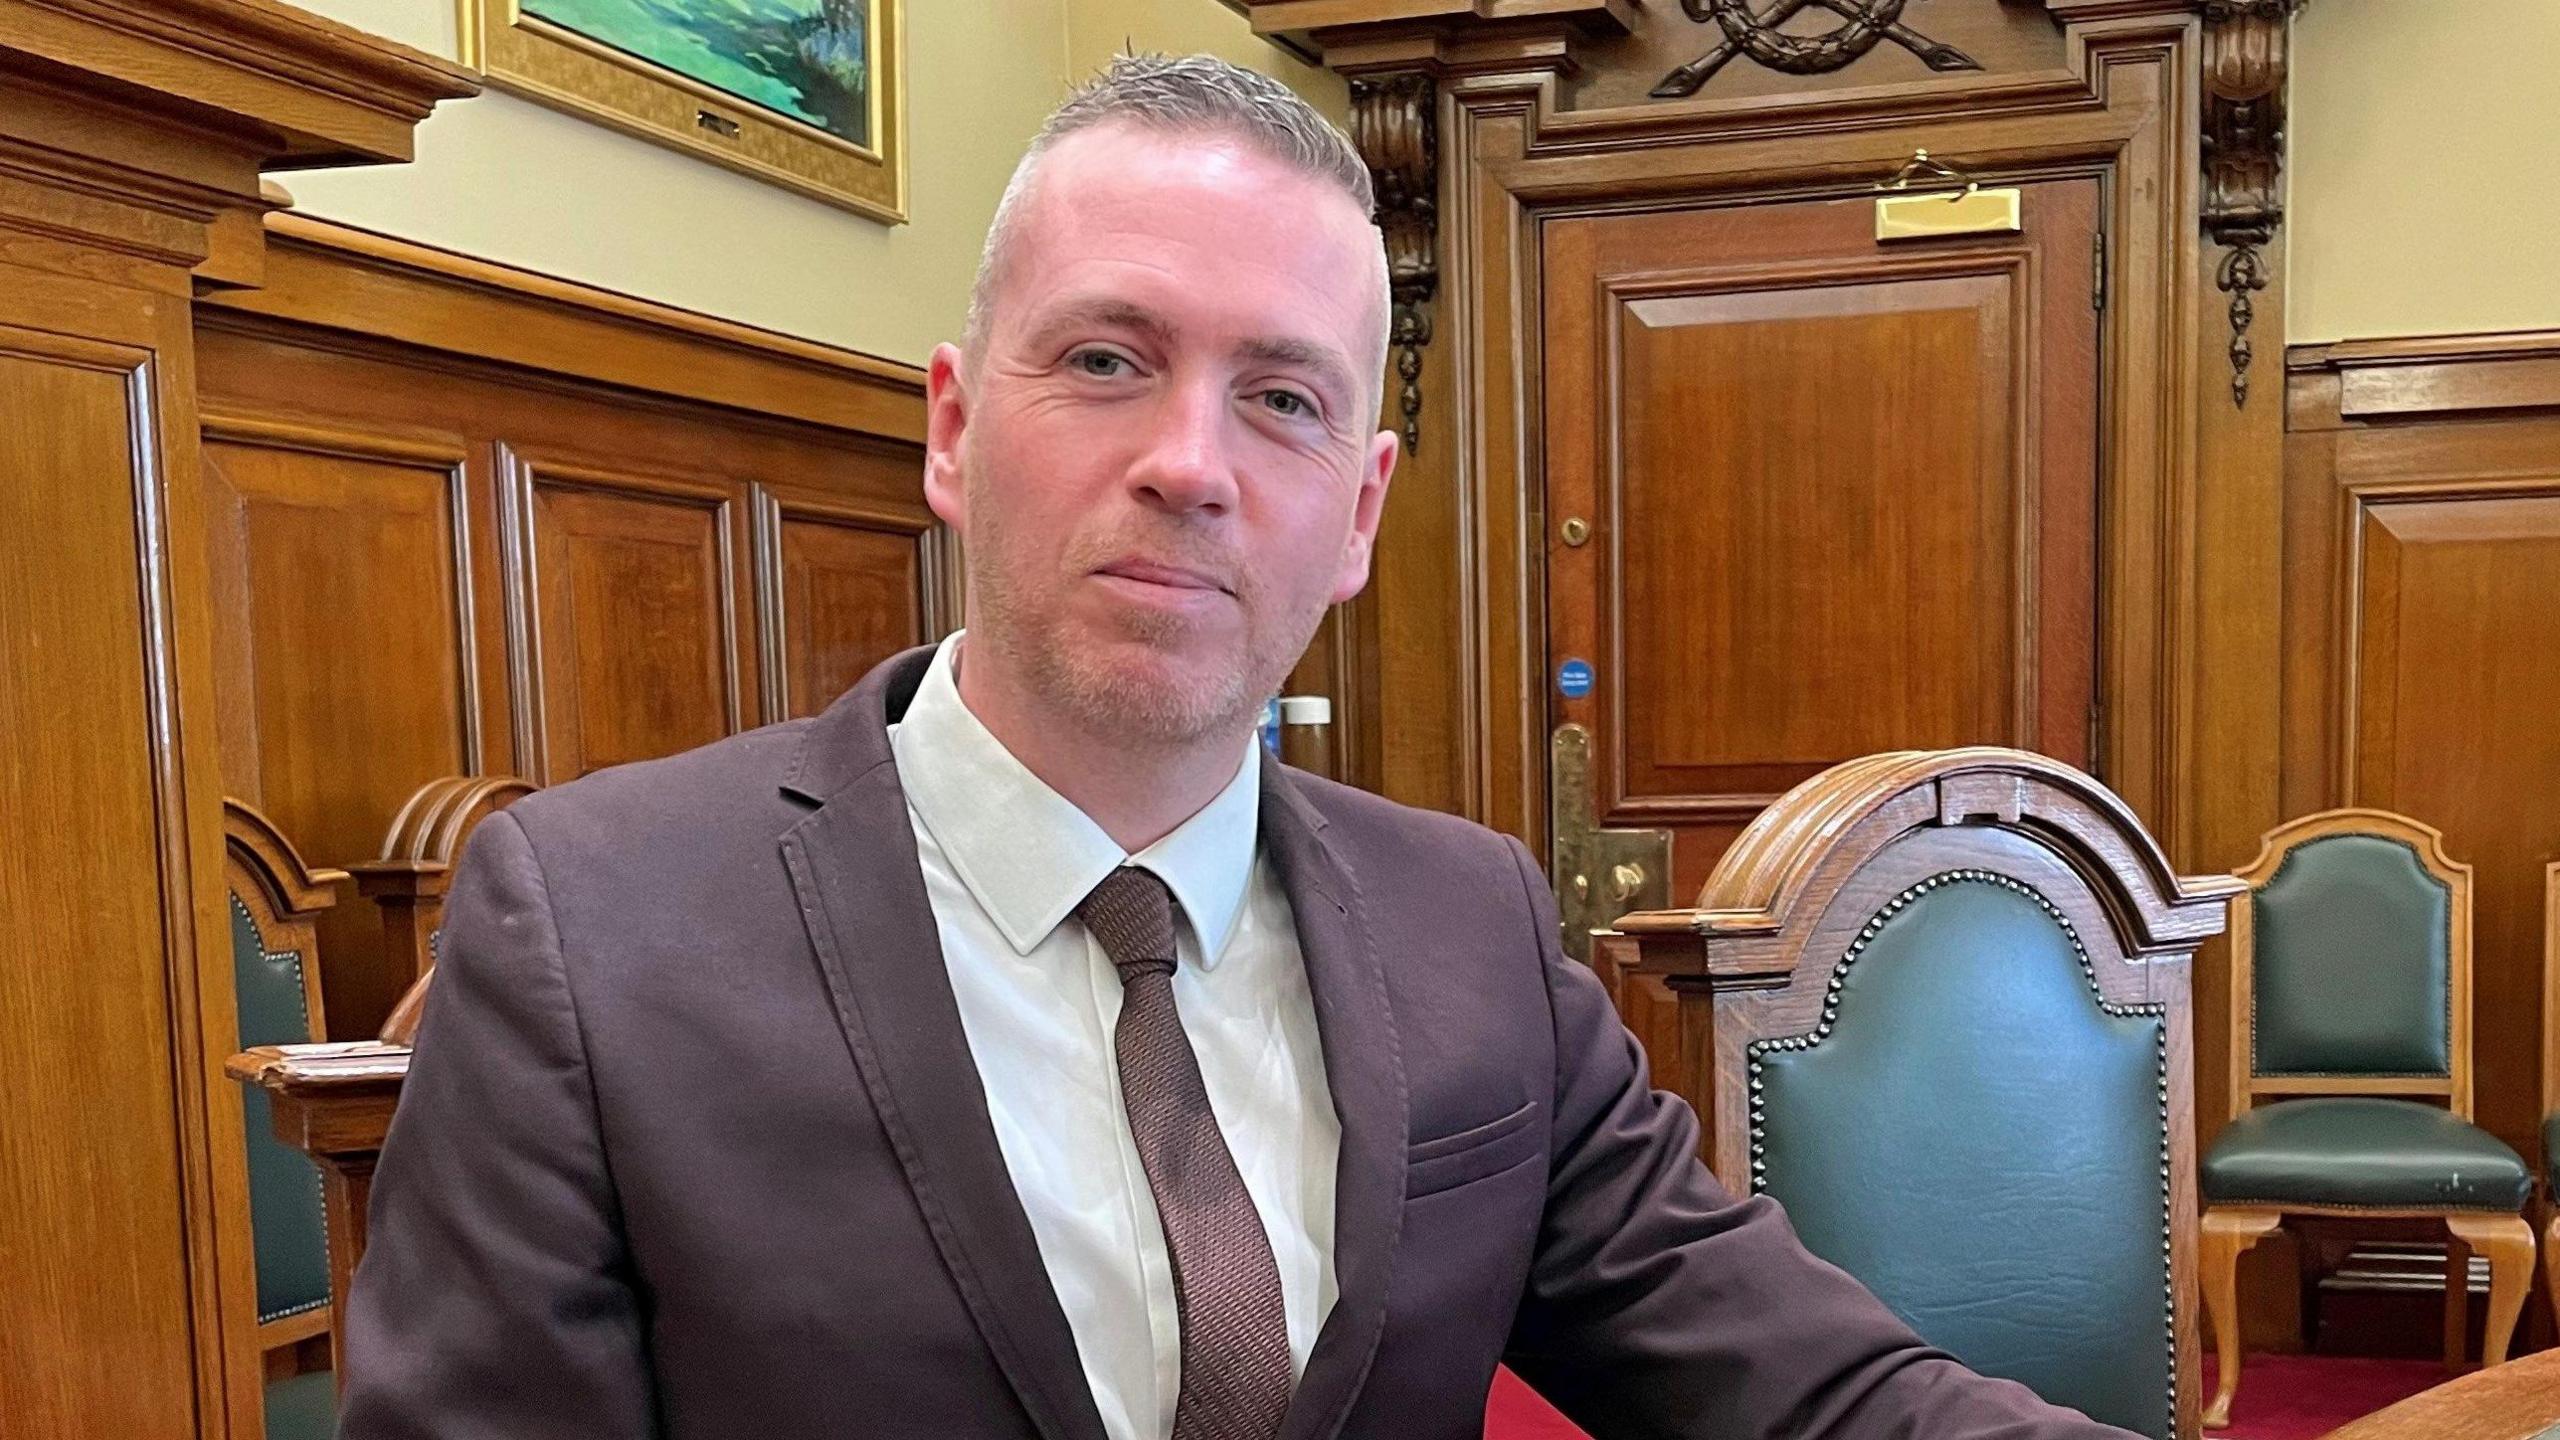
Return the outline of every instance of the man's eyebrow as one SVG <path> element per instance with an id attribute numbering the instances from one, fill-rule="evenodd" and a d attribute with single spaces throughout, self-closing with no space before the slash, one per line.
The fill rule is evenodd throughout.
<path id="1" fill-rule="evenodd" d="M 1105 297 L 1070 301 L 1043 319 L 1034 332 L 1034 345 L 1044 347 L 1076 329 L 1103 328 L 1133 333 L 1158 346 L 1172 341 L 1176 329 L 1156 312 L 1129 302 Z"/>
<path id="2" fill-rule="evenodd" d="M 1355 387 L 1348 367 L 1334 350 L 1312 341 L 1281 337 L 1254 337 L 1239 342 L 1234 353 L 1240 359 L 1292 367 L 1312 372 L 1322 385 L 1341 393 L 1350 393 Z"/>

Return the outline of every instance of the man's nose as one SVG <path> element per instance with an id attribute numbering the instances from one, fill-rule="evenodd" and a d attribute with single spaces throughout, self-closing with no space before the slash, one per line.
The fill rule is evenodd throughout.
<path id="1" fill-rule="evenodd" d="M 1169 388 L 1152 419 L 1153 430 L 1130 480 L 1143 502 L 1172 514 L 1224 514 L 1236 500 L 1233 470 L 1227 452 L 1227 401 L 1220 386 L 1197 384 Z"/>

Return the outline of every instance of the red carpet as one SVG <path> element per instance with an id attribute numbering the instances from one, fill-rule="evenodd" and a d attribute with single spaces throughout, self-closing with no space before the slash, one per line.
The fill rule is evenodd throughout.
<path id="1" fill-rule="evenodd" d="M 2206 1433 L 2217 1440 L 2315 1440 L 2338 1427 L 2450 1379 L 2443 1367 L 2435 1361 L 2254 1353 L 2246 1358 L 2228 1429 Z M 2209 1399 L 2217 1370 L 2209 1353 L 2203 1361 L 2200 1390 Z"/>
<path id="2" fill-rule="evenodd" d="M 1586 1440 L 1582 1432 L 1504 1367 L 1498 1369 L 1489 1395 L 1486 1419 L 1486 1440 Z"/>
<path id="3" fill-rule="evenodd" d="M 2248 1357 L 2229 1429 L 2207 1433 L 2215 1440 L 2315 1440 L 2342 1425 L 2447 1379 L 2441 1366 L 2429 1361 L 2266 1354 Z M 1489 1395 L 1485 1433 L 1488 1440 L 1582 1440 L 1582 1433 L 1506 1370 L 1500 1370 Z M 2208 1355 L 2200 1383 L 2203 1397 L 2211 1394 L 2215 1367 Z"/>

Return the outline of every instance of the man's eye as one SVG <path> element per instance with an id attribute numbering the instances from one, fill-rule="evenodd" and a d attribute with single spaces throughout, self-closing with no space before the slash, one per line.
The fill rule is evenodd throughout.
<path id="1" fill-rule="evenodd" d="M 1126 372 L 1128 365 L 1126 358 L 1110 351 L 1098 350 L 1081 350 L 1070 356 L 1069 363 L 1071 367 L 1081 373 L 1100 378 L 1114 378 Z"/>
<path id="2" fill-rule="evenodd" d="M 1314 413 L 1313 403 L 1309 398 L 1297 392 L 1284 389 L 1274 389 L 1263 392 L 1262 397 L 1266 405 L 1276 413 L 1288 418 L 1303 418 Z"/>

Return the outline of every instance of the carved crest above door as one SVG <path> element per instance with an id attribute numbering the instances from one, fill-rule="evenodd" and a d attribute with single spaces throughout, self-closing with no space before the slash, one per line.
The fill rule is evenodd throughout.
<path id="1" fill-rule="evenodd" d="M 1730 61 L 1741 56 L 1774 70 L 1797 75 L 1825 74 L 1843 70 L 1887 40 L 1909 51 L 1934 71 L 1976 70 L 1982 67 L 1963 51 L 1920 34 L 1900 21 L 1909 0 L 1778 0 L 1756 13 L 1748 0 L 1681 0 L 1681 8 L 1693 22 L 1718 27 L 1723 39 L 1702 56 L 1669 72 L 1650 92 L 1656 99 L 1692 96 Z M 1821 33 L 1793 33 L 1782 28 L 1806 10 L 1827 10 L 1843 23 Z"/>

